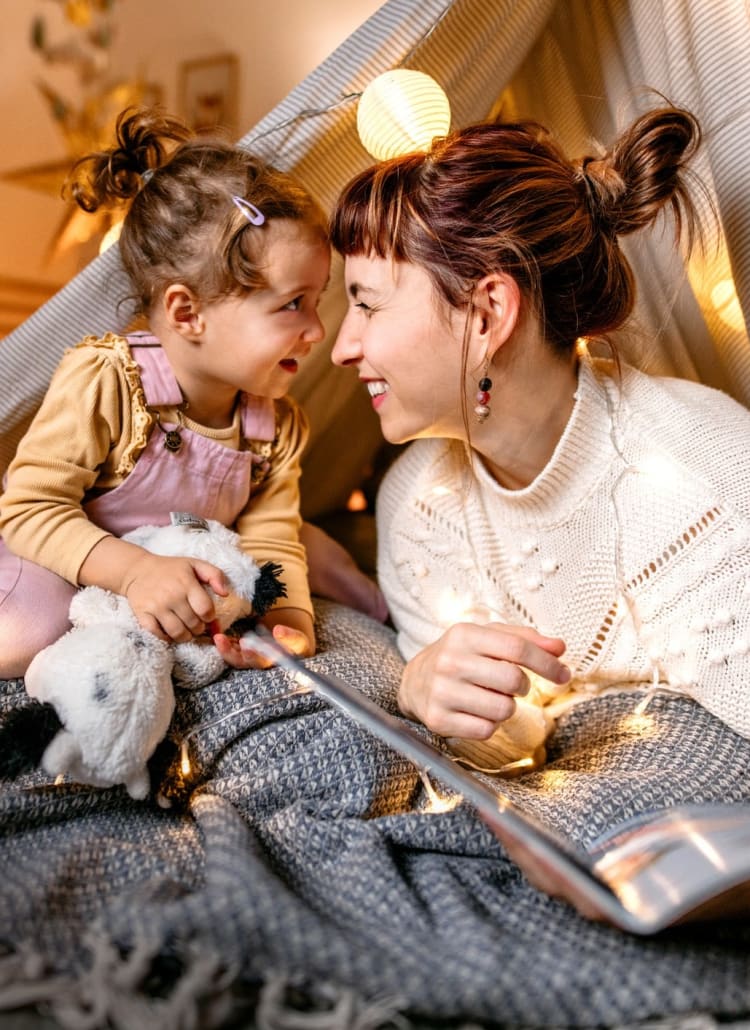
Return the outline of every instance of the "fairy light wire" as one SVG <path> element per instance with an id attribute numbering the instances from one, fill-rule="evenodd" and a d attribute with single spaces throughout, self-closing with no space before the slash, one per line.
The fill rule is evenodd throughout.
<path id="1" fill-rule="evenodd" d="M 353 100 L 361 99 L 364 89 L 342 95 L 339 99 L 323 107 L 317 108 L 305 108 L 284 120 L 249 138 L 241 141 L 243 146 L 249 148 L 266 137 L 302 121 L 327 114 L 338 109 Z M 392 67 L 397 68 L 402 68 L 408 65 L 418 50 L 432 35 L 445 18 L 453 6 L 452 2 L 447 4 L 431 24 L 414 43 L 403 57 Z"/>
<path id="2" fill-rule="evenodd" d="M 182 773 L 186 775 L 191 771 L 190 754 L 190 739 L 230 719 L 234 719 L 258 708 L 311 692 L 312 688 L 304 683 L 298 683 L 291 689 L 258 699 L 231 711 L 200 723 L 194 726 L 180 738 L 180 765 Z"/>

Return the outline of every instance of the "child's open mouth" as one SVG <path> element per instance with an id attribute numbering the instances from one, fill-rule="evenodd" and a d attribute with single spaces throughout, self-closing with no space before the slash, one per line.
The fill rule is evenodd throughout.
<path id="1" fill-rule="evenodd" d="M 287 371 L 292 372 L 296 372 L 298 367 L 298 363 L 296 359 L 284 359 L 278 363 Z"/>

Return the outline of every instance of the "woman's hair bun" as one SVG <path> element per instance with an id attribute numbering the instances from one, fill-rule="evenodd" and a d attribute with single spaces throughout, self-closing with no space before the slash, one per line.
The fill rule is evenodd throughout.
<path id="1" fill-rule="evenodd" d="M 578 174 L 586 186 L 586 198 L 596 224 L 603 230 L 618 236 L 635 232 L 652 223 L 665 205 L 671 206 L 679 222 L 682 210 L 689 210 L 684 170 L 700 143 L 700 127 L 695 117 L 684 109 L 669 106 L 655 109 L 640 116 L 623 132 L 609 152 L 599 157 L 586 157 L 577 163 Z"/>

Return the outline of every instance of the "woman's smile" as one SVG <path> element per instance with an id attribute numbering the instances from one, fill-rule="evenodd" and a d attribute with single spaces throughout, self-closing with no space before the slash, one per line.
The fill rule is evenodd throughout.
<path id="1" fill-rule="evenodd" d="M 373 409 L 377 410 L 384 401 L 386 395 L 390 390 L 389 384 L 382 380 L 370 380 L 365 382 L 366 388 L 372 400 Z"/>

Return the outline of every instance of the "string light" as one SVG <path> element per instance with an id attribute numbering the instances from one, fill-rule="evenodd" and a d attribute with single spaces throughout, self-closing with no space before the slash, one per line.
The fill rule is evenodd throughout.
<path id="1" fill-rule="evenodd" d="M 427 773 L 423 768 L 418 770 L 428 798 L 428 805 L 422 810 L 427 814 L 437 814 L 453 810 L 460 804 L 463 799 L 459 793 L 452 796 L 446 796 L 440 795 L 433 785 Z"/>
<path id="2" fill-rule="evenodd" d="M 189 754 L 189 746 L 187 737 L 181 741 L 181 772 L 186 776 L 190 774 L 191 770 L 191 766 Z"/>
<path id="3" fill-rule="evenodd" d="M 398 153 L 402 153 L 416 149 L 426 149 L 434 136 L 444 135 L 450 128 L 450 107 L 448 99 L 441 87 L 428 74 L 403 67 L 410 63 L 420 48 L 433 34 L 452 10 L 453 4 L 450 0 L 426 30 L 413 44 L 401 60 L 396 68 L 379 76 L 363 91 L 344 94 L 337 100 L 323 107 L 317 108 L 305 108 L 290 117 L 243 142 L 248 148 L 252 148 L 257 141 L 288 127 L 300 121 L 324 115 L 337 109 L 353 100 L 359 100 L 357 119 L 360 138 L 368 152 L 377 157 L 364 141 L 359 126 L 361 102 L 365 95 L 373 84 L 395 74 L 398 80 L 406 82 L 408 76 L 413 83 L 419 81 L 413 76 L 421 76 L 422 80 L 429 80 L 429 91 L 433 98 L 433 110 L 442 112 L 438 121 L 437 114 L 430 114 L 428 125 L 426 112 L 419 116 L 418 120 L 424 123 L 418 131 L 418 139 L 428 139 L 423 147 L 416 147 L 410 142 Z M 378 86 L 373 92 L 378 93 L 382 87 Z M 366 104 L 366 108 L 371 104 L 369 99 Z M 393 96 L 398 98 L 398 90 Z M 399 98 L 395 103 L 402 103 Z"/>
<path id="4" fill-rule="evenodd" d="M 299 121 L 324 115 L 353 100 L 358 100 L 356 122 L 360 140 L 367 151 L 378 160 L 417 150 L 427 150 L 434 137 L 444 135 L 450 130 L 451 118 L 450 103 L 441 86 L 428 74 L 411 69 L 395 68 L 375 78 L 363 91 L 344 95 L 337 101 L 323 108 L 308 108 L 252 137 L 246 144 L 250 149 L 260 140 Z"/>
<path id="5" fill-rule="evenodd" d="M 309 685 L 299 683 L 290 689 L 270 696 L 262 698 L 210 720 L 205 721 L 193 727 L 180 741 L 180 769 L 183 776 L 188 776 L 192 769 L 190 758 L 189 745 L 190 738 L 223 722 L 237 717 L 262 706 L 285 700 L 297 695 L 309 693 L 312 689 Z"/>

